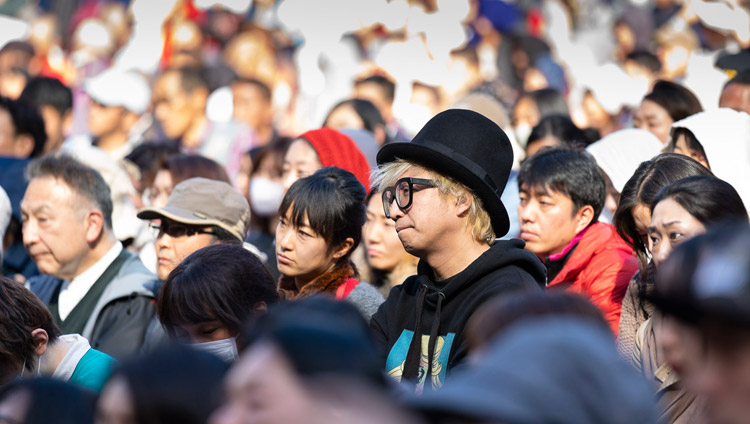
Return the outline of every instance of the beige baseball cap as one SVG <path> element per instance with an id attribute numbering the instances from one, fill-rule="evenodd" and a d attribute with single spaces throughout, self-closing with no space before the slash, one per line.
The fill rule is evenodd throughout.
<path id="1" fill-rule="evenodd" d="M 144 208 L 137 213 L 138 218 L 146 220 L 166 218 L 188 225 L 208 226 L 215 225 L 231 233 L 241 241 L 244 241 L 250 218 L 250 208 L 247 200 L 228 183 L 221 181 L 197 177 L 180 182 L 173 190 L 165 206 L 160 208 Z"/>

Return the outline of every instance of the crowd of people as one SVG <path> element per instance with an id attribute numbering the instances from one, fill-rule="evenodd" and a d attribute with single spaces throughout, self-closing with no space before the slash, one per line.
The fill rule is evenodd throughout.
<path id="1" fill-rule="evenodd" d="M 750 417 L 750 42 L 750 3 L 746 0 L 214 0 L 46 0 L 35 2 L 0 2 L 0 387 L 0 422 L 17 423 L 604 423 L 745 423 Z"/>

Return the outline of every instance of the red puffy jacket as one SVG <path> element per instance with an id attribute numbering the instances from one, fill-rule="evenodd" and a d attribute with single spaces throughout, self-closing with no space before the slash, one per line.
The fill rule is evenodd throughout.
<path id="1" fill-rule="evenodd" d="M 618 330 L 622 301 L 630 280 L 638 269 L 637 262 L 633 254 L 633 249 L 622 240 L 611 225 L 602 223 L 595 223 L 588 228 L 562 269 L 552 281 L 548 283 L 547 288 L 551 290 L 562 289 L 582 294 L 590 299 L 600 309 L 616 337 Z"/>

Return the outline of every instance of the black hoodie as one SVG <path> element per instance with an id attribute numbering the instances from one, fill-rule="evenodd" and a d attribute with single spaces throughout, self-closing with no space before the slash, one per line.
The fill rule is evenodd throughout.
<path id="1" fill-rule="evenodd" d="M 401 286 L 394 287 L 386 300 L 372 318 L 370 325 L 382 350 L 387 373 L 396 380 L 409 380 L 415 382 L 420 393 L 428 374 L 433 388 L 441 387 L 445 379 L 446 373 L 463 360 L 467 352 L 467 348 L 463 330 L 472 313 L 485 301 L 496 295 L 524 290 L 539 291 L 546 283 L 545 267 L 533 253 L 523 250 L 524 242 L 518 239 L 496 241 L 491 247 L 461 272 L 443 281 L 435 281 L 432 269 L 423 259 L 418 266 L 418 275 L 409 277 Z M 411 343 L 417 321 L 422 323 L 418 332 L 422 336 L 421 343 Z"/>

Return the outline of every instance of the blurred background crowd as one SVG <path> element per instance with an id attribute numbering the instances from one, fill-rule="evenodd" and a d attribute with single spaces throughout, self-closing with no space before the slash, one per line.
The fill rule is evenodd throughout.
<path id="1" fill-rule="evenodd" d="M 727 275 L 747 285 L 748 257 L 733 257 L 730 252 L 747 252 L 747 212 L 750 196 L 750 0 L 6 0 L 0 2 L 0 262 L 0 342 L 17 343 L 13 331 L 29 335 L 22 350 L 0 346 L 0 389 L 0 422 L 44 422 L 34 404 L 61 411 L 60 422 L 99 422 L 103 423 L 162 422 L 655 422 L 653 392 L 641 378 L 655 384 L 662 422 L 742 422 L 750 366 L 730 354 L 750 350 L 748 289 L 720 325 L 711 320 L 723 308 L 679 296 L 700 291 L 703 272 Z M 382 146 L 411 141 L 432 118 L 449 109 L 476 111 L 504 130 L 514 156 L 502 199 L 511 227 L 497 238 L 523 238 L 550 286 L 572 255 L 590 225 L 609 228 L 607 244 L 623 251 L 623 270 L 604 312 L 576 295 L 515 296 L 488 303 L 466 325 L 469 356 L 458 368 L 454 385 L 418 398 L 387 380 L 367 324 L 394 287 L 431 265 L 407 253 L 383 207 L 383 187 L 371 184 Z M 606 196 L 585 225 L 553 249 L 546 249 L 523 229 L 529 221 L 530 182 L 561 176 L 567 201 L 577 202 L 574 172 L 564 168 L 600 169 Z M 691 218 L 690 237 L 725 219 L 746 223 L 700 239 L 668 261 L 677 238 L 656 206 L 674 199 Z M 735 365 L 739 380 L 710 384 L 700 372 L 714 357 L 689 354 L 713 343 L 720 347 L 722 372 Z M 51 176 L 66 183 L 65 219 L 47 225 L 38 206 L 62 196 L 60 187 L 42 186 Z M 109 278 L 139 285 L 137 292 L 112 294 L 86 276 L 88 260 Z M 308 257 L 283 256 L 295 237 L 326 240 Z M 53 379 L 21 379 L 26 372 L 82 383 L 90 391 L 75 391 Z M 79 229 L 78 203 L 102 209 Z M 177 345 L 164 349 L 166 338 L 202 345 L 211 355 Z M 681 322 L 665 332 L 655 306 Z M 138 323 L 137 337 L 111 330 L 126 321 Z M 91 284 L 76 295 L 68 289 L 83 276 Z M 707 396 L 698 398 L 680 385 L 679 371 L 686 371 L 686 385 Z M 340 274 L 311 275 L 320 261 Z M 635 363 L 639 375 L 616 356 L 613 332 L 622 356 Z M 662 269 L 663 289 L 654 293 L 655 267 Z M 325 178 L 338 184 L 331 193 L 314 184 Z M 713 265 L 712 248 L 732 259 Z M 528 315 L 537 318 L 534 325 L 510 327 Z M 417 192 L 410 181 L 395 203 Z M 324 292 L 345 303 L 307 297 Z M 562 230 L 553 223 L 542 229 L 556 237 Z M 572 379 L 585 382 L 576 391 L 566 385 Z M 97 198 L 109 189 L 111 206 Z M 87 295 L 113 299 L 101 305 Z M 70 235 L 81 228 L 85 243 Z M 115 262 L 119 273 L 103 270 Z"/>

